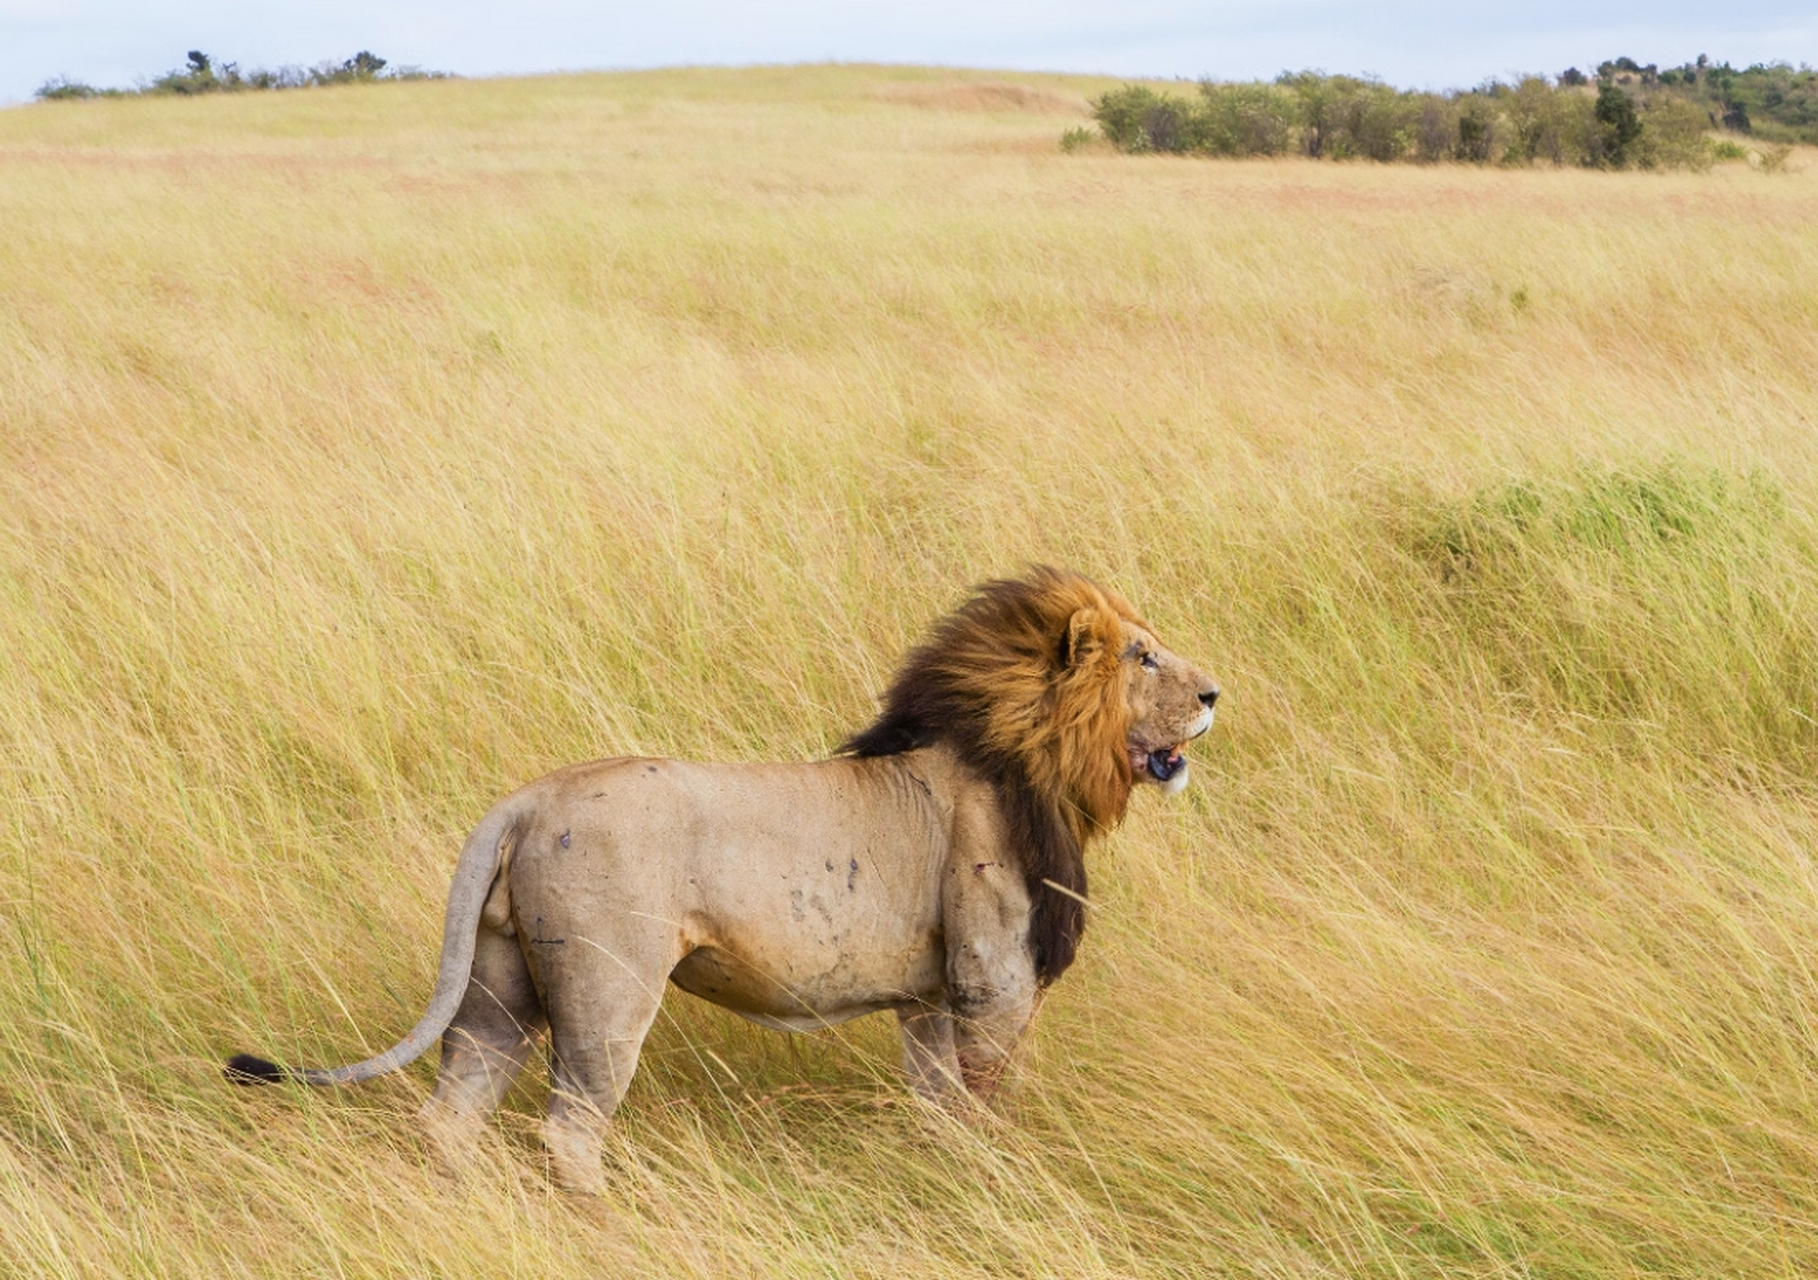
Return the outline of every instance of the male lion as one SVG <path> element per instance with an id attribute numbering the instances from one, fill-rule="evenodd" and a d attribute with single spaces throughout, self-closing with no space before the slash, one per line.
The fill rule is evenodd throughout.
<path id="1" fill-rule="evenodd" d="M 489 812 L 466 842 L 453 877 L 435 992 L 419 1024 L 388 1052 L 358 1064 L 328 1069 L 285 1068 L 242 1054 L 227 1065 L 232 1080 L 350 1084 L 404 1067 L 442 1036 L 441 1074 L 422 1114 L 435 1149 L 458 1162 L 525 1063 L 539 1029 L 549 1029 L 553 1083 L 544 1136 L 558 1180 L 576 1190 L 599 1188 L 601 1128 L 623 1097 L 667 981 L 766 1026 L 805 1031 L 885 1009 L 898 1014 L 909 1082 L 924 1099 L 953 1105 L 990 1092 L 1042 989 L 1070 965 L 1085 921 L 1084 843 L 1120 820 L 1138 778 L 1177 792 L 1188 780 L 1180 746 L 1209 729 L 1218 689 L 1203 673 L 1162 647 L 1128 602 L 1078 575 L 1041 567 L 1022 579 L 989 582 L 907 656 L 876 721 L 825 762 L 784 764 L 703 764 L 623 758 L 568 767 L 524 787 Z"/>

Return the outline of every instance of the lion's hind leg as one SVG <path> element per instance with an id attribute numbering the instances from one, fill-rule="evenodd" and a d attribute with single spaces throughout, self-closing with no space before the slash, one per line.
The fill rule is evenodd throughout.
<path id="1" fill-rule="evenodd" d="M 479 931 L 473 967 L 465 997 L 443 1037 L 440 1069 L 435 1089 L 419 1113 L 430 1147 L 441 1163 L 455 1171 L 469 1163 L 485 1120 L 501 1102 L 525 1064 L 544 1021 L 542 1005 L 520 948 L 514 936 L 483 925 Z"/>
<path id="2" fill-rule="evenodd" d="M 602 1144 L 605 1125 L 619 1105 L 636 1070 L 642 1044 L 657 1014 L 668 974 L 681 957 L 673 933 L 647 920 L 626 920 L 627 927 L 607 943 L 570 929 L 552 957 L 539 954 L 539 970 L 548 999 L 552 1085 L 544 1136 L 556 1180 L 568 1190 L 592 1193 L 603 1189 Z"/>

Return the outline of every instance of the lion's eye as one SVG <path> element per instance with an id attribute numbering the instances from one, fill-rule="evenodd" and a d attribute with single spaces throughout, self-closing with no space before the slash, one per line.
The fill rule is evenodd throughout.
<path id="1" fill-rule="evenodd" d="M 1159 663 L 1153 653 L 1146 652 L 1140 656 L 1140 663 L 1145 669 L 1151 672 L 1155 672 L 1159 670 Z"/>

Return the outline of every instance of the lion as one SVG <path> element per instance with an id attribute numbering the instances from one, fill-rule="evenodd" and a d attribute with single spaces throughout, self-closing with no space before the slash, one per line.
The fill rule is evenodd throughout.
<path id="1" fill-rule="evenodd" d="M 921 1099 L 961 1112 L 989 1098 L 1044 989 L 1071 965 L 1086 921 L 1086 843 L 1119 823 L 1138 781 L 1177 793 L 1189 780 L 1182 746 L 1211 728 L 1218 685 L 1165 647 L 1125 599 L 1075 573 L 1046 568 L 984 584 L 904 659 L 875 722 L 821 762 L 730 764 L 625 757 L 566 767 L 520 789 L 488 812 L 466 841 L 452 877 L 435 991 L 420 1022 L 392 1048 L 364 1062 L 329 1069 L 282 1067 L 243 1053 L 227 1064 L 234 1081 L 352 1085 L 405 1066 L 441 1038 L 440 1075 L 420 1114 L 435 1154 L 458 1167 L 546 1030 L 553 1083 L 543 1133 L 557 1181 L 578 1192 L 602 1189 L 602 1130 L 626 1092 L 667 982 L 767 1027 L 800 1032 L 887 1010 L 899 1018 L 906 1078 Z"/>

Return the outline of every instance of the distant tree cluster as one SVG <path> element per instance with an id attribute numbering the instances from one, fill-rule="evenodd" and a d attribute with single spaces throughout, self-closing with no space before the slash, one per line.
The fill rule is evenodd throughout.
<path id="1" fill-rule="evenodd" d="M 1315 159 L 1568 165 L 1602 168 L 1702 168 L 1737 149 L 1714 147 L 1705 132 L 1719 128 L 1776 140 L 1818 142 L 1818 71 L 1775 63 L 1738 71 L 1700 59 L 1665 72 L 1624 58 L 1602 63 L 1591 76 L 1572 67 L 1552 80 L 1538 75 L 1447 93 L 1401 91 L 1374 79 L 1311 72 L 1285 73 L 1272 82 L 1200 82 L 1197 98 L 1182 98 L 1130 84 L 1096 99 L 1092 110 L 1102 135 L 1121 151 L 1234 156 L 1304 155 Z M 1062 141 L 1069 148 L 1090 138 L 1084 130 L 1073 130 Z"/>
<path id="2" fill-rule="evenodd" d="M 1714 123 L 1737 133 L 1754 134 L 1772 142 L 1818 144 L 1818 69 L 1802 65 L 1797 69 L 1786 63 L 1756 64 L 1739 71 L 1725 63 L 1713 64 L 1701 55 L 1695 62 L 1656 73 L 1654 66 L 1638 67 L 1628 58 L 1609 65 L 1609 79 L 1625 87 L 1639 85 L 1644 91 L 1656 83 L 1663 91 L 1683 94 L 1704 106 Z"/>
<path id="3" fill-rule="evenodd" d="M 325 61 L 309 68 L 290 64 L 274 70 L 259 68 L 242 72 L 237 62 L 216 63 L 209 55 L 196 49 L 187 53 L 187 65 L 168 72 L 134 89 L 101 89 L 64 77 L 52 78 L 35 92 L 39 100 L 64 100 L 147 95 L 191 95 L 211 93 L 295 89 L 368 82 L 426 80 L 452 78 L 451 73 L 425 70 L 410 66 L 391 67 L 387 60 L 363 50 L 343 62 Z"/>

